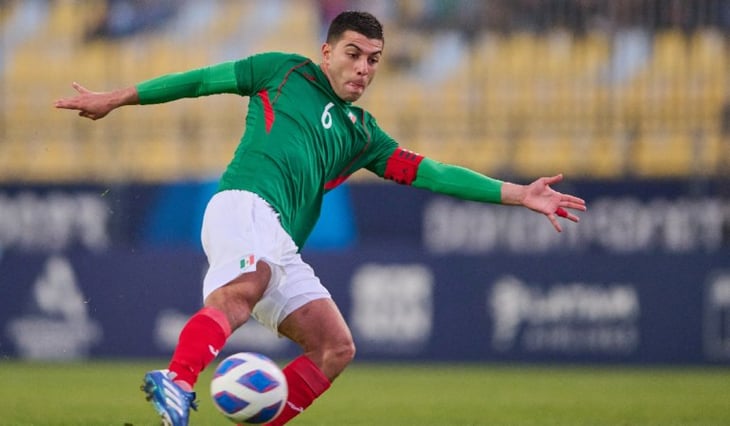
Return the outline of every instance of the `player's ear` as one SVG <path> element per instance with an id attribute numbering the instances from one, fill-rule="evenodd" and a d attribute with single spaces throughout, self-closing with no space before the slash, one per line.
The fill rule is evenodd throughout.
<path id="1" fill-rule="evenodd" d="M 323 43 L 321 47 L 322 57 L 325 62 L 329 61 L 332 49 L 330 44 L 326 42 L 324 43 Z"/>

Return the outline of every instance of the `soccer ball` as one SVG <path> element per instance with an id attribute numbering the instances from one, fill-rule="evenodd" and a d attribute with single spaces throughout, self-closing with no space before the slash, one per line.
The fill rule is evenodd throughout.
<path id="1" fill-rule="evenodd" d="M 215 371 L 211 384 L 211 393 L 214 404 L 228 419 L 236 423 L 260 424 L 271 421 L 277 417 L 285 407 L 288 395 L 288 388 L 285 376 L 280 368 L 269 358 L 261 354 L 249 352 L 242 352 L 230 356 L 221 361 Z"/>

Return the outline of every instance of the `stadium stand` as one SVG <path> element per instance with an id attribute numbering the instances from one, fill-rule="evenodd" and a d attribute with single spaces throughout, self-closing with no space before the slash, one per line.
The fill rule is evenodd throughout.
<path id="1" fill-rule="evenodd" d="M 730 141 L 723 131 L 723 116 L 730 92 L 727 30 L 707 27 L 689 33 L 669 27 L 649 33 L 651 51 L 625 79 L 610 79 L 615 42 L 610 32 L 594 29 L 579 36 L 557 26 L 540 32 L 521 30 L 507 32 L 484 29 L 468 44 L 466 53 L 437 80 L 414 72 L 412 67 L 385 63 L 376 81 L 360 104 L 374 113 L 381 125 L 405 146 L 438 159 L 471 167 L 486 173 L 532 176 L 560 171 L 574 175 L 608 178 L 635 174 L 641 176 L 669 176 L 724 173 Z M 69 94 L 71 81 L 78 81 L 93 90 L 121 86 L 164 73 L 240 57 L 262 50 L 298 51 L 316 58 L 321 40 L 315 1 L 276 1 L 263 8 L 259 3 L 222 0 L 207 2 L 181 2 L 178 16 L 160 27 L 123 38 L 85 40 L 84 32 L 106 8 L 102 1 L 54 0 L 50 1 L 9 1 L 0 15 L 3 34 L 13 28 L 26 28 L 26 33 L 6 38 L 0 54 L 0 95 L 0 181 L 113 181 L 123 179 L 153 181 L 210 178 L 221 171 L 240 137 L 247 102 L 231 97 L 219 97 L 160 106 L 123 109 L 98 124 L 75 119 L 51 107 L 53 99 Z M 411 50 L 422 53 L 434 48 L 435 38 L 426 32 L 403 38 L 420 43 Z M 404 31 L 394 28 L 388 42 L 396 44 Z"/>

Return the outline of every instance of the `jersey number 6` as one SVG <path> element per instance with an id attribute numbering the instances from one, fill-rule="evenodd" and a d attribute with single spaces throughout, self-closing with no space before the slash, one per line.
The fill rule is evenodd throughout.
<path id="1" fill-rule="evenodd" d="M 330 129 L 332 126 L 332 116 L 330 112 L 329 112 L 332 107 L 334 107 L 334 103 L 330 102 L 325 106 L 325 108 L 321 117 L 321 121 L 322 125 L 325 129 Z"/>

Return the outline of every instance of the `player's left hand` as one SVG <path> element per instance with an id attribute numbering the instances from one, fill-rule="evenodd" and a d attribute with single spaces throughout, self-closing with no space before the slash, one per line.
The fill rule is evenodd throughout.
<path id="1" fill-rule="evenodd" d="M 574 222 L 579 222 L 580 218 L 568 210 L 586 211 L 587 209 L 585 201 L 578 197 L 553 190 L 550 186 L 563 180 L 563 174 L 559 174 L 551 177 L 542 177 L 536 180 L 527 186 L 522 203 L 525 206 L 536 212 L 544 214 L 550 221 L 553 226 L 558 232 L 562 232 L 562 228 L 557 218 L 559 216 Z"/>

